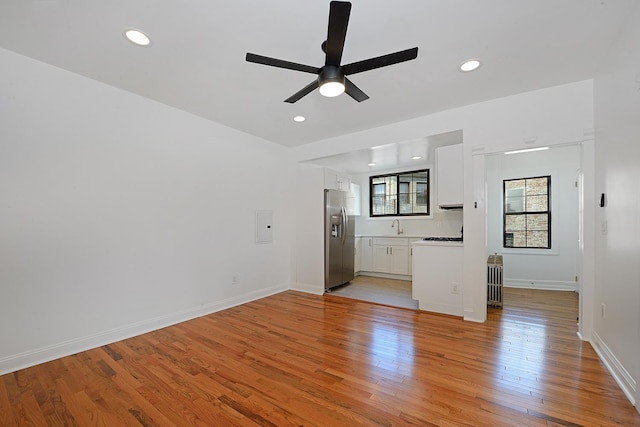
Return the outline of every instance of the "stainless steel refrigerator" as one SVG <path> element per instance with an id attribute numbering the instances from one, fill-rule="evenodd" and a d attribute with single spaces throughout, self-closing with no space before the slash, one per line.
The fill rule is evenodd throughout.
<path id="1" fill-rule="evenodd" d="M 355 237 L 354 228 L 354 216 L 348 215 L 346 199 L 348 193 L 336 190 L 325 190 L 325 291 L 339 285 L 345 284 L 354 278 Z"/>

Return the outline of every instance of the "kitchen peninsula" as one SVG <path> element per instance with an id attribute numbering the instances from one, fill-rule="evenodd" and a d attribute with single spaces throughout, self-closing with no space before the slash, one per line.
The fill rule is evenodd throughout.
<path id="1" fill-rule="evenodd" d="M 412 298 L 418 301 L 419 309 L 432 312 L 458 316 L 463 316 L 462 280 L 463 252 L 463 243 L 459 241 L 435 241 L 421 240 L 412 242 L 413 261 L 412 272 Z"/>

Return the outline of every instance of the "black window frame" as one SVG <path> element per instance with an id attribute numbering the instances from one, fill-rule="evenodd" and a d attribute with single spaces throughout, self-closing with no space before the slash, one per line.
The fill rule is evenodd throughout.
<path id="1" fill-rule="evenodd" d="M 551 249 L 552 245 L 551 232 L 552 228 L 551 195 L 551 175 L 536 176 L 520 178 L 508 179 L 503 180 L 503 192 L 502 196 L 503 216 L 503 248 L 510 249 Z M 547 215 L 547 246 L 513 246 L 513 233 L 507 232 L 507 216 L 524 216 L 525 229 L 521 231 L 527 232 L 527 215 Z M 547 179 L 546 205 L 547 209 L 543 211 L 528 211 L 526 200 L 527 196 L 526 191 L 526 181 L 543 178 Z M 506 183 L 512 181 L 520 181 L 525 180 L 525 192 L 523 195 L 523 206 L 521 211 L 507 212 L 507 196 Z M 509 233 L 511 236 L 511 245 L 507 246 Z"/>
<path id="2" fill-rule="evenodd" d="M 369 216 L 373 218 L 386 217 L 428 216 L 429 216 L 431 212 L 430 199 L 431 183 L 430 176 L 430 169 L 423 169 L 376 175 L 369 176 Z M 426 212 L 408 213 L 400 213 L 400 208 L 402 196 L 405 196 L 410 198 L 411 192 L 405 192 L 403 193 L 400 191 L 401 185 L 406 183 L 400 181 L 400 176 L 418 173 L 426 173 L 426 182 L 415 182 L 424 185 L 426 195 L 421 196 L 425 203 L 416 203 L 416 205 L 425 206 L 426 204 Z M 396 213 L 386 214 L 374 214 L 373 210 L 374 206 L 374 198 L 375 194 L 374 190 L 374 186 L 383 185 L 387 185 L 382 183 L 374 184 L 373 181 L 377 178 L 386 178 L 389 177 L 396 177 L 395 209 Z M 416 200 L 418 199 L 417 192 L 416 194 Z M 385 198 L 386 196 L 386 187 L 385 189 Z"/>

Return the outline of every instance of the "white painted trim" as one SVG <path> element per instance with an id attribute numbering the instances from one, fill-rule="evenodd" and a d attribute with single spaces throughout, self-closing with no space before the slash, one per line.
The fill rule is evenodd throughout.
<path id="1" fill-rule="evenodd" d="M 289 289 L 292 290 L 308 293 L 318 295 L 324 294 L 324 285 L 316 285 L 312 284 L 300 283 L 296 282 L 291 285 Z"/>
<path id="2" fill-rule="evenodd" d="M 465 308 L 463 311 L 464 315 L 463 318 L 465 321 L 469 321 L 478 323 L 482 323 L 486 321 L 485 320 L 474 317 L 475 315 L 473 308 Z"/>
<path id="3" fill-rule="evenodd" d="M 364 271 L 360 271 L 357 275 L 365 276 L 383 278 L 391 279 L 408 281 L 412 281 L 412 276 L 410 275 L 403 275 L 388 273 L 376 272 Z"/>
<path id="4" fill-rule="evenodd" d="M 134 323 L 110 330 L 58 343 L 17 354 L 4 357 L 0 359 L 0 376 L 5 374 L 87 350 L 98 347 L 146 333 L 242 304 L 288 290 L 288 286 L 283 284 L 255 291 L 220 301 L 213 302 L 183 310 L 166 315 Z"/>
<path id="5" fill-rule="evenodd" d="M 596 224 L 595 217 L 596 213 L 595 168 L 595 143 L 592 139 L 582 142 L 580 180 L 581 184 L 580 193 L 580 218 L 581 222 L 579 240 L 579 267 L 580 287 L 579 291 L 580 295 L 579 324 L 578 328 L 581 339 L 589 341 L 594 327 L 595 297 L 595 278 Z"/>
<path id="6" fill-rule="evenodd" d="M 635 404 L 636 382 L 625 368 L 615 356 L 615 355 L 602 340 L 596 332 L 592 330 L 592 338 L 590 342 L 597 354 L 633 406 Z"/>
<path id="7" fill-rule="evenodd" d="M 578 289 L 577 282 L 571 281 L 551 281 L 537 280 L 515 279 L 510 279 L 504 278 L 504 287 L 526 289 L 550 290 L 559 291 L 572 291 L 577 292 Z"/>
<path id="8" fill-rule="evenodd" d="M 463 317 L 463 312 L 462 314 L 459 306 L 455 305 L 449 304 L 428 302 L 424 305 L 419 303 L 419 310 L 441 314 Z"/>

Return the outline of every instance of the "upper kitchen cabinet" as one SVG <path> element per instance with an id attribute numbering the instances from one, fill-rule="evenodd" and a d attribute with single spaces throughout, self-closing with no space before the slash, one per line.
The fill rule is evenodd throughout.
<path id="1" fill-rule="evenodd" d="M 463 165 L 463 144 L 456 144 L 436 148 L 437 199 L 437 203 L 440 208 L 447 209 L 462 208 L 463 204 L 463 178 L 464 174 Z"/>
<path id="2" fill-rule="evenodd" d="M 350 191 L 350 187 L 351 181 L 349 177 L 341 173 L 331 169 L 325 168 L 324 171 L 324 188 L 345 191 Z"/>

